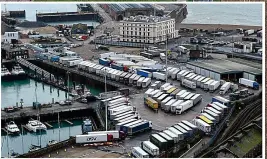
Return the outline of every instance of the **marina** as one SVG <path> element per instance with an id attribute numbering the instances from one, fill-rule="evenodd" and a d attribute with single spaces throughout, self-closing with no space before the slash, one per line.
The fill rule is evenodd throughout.
<path id="1" fill-rule="evenodd" d="M 187 4 L 92 4 L 86 5 L 81 4 L 76 5 L 78 12 L 72 10 L 68 11 L 62 10 L 50 13 L 36 12 L 36 22 L 31 23 L 43 26 L 31 31 L 30 35 L 20 28 L 14 32 L 4 32 L 3 44 L 2 79 L 6 79 L 1 84 L 2 94 L 1 128 L 2 134 L 2 157 L 36 158 L 43 157 L 113 157 L 180 158 L 185 156 L 190 158 L 207 157 L 214 157 L 222 155 L 234 157 L 244 157 L 248 156 L 259 157 L 261 153 L 259 149 L 262 139 L 259 135 L 262 130 L 261 122 L 262 114 L 263 67 L 262 60 L 262 26 L 256 26 L 249 28 L 237 28 L 221 25 L 216 28 L 181 28 L 182 21 L 191 13 L 187 11 Z M 40 20 L 50 24 L 51 20 L 60 23 L 66 21 L 75 22 L 70 26 L 62 25 L 48 26 Z M 244 144 L 248 135 L 257 139 L 246 151 Z M 96 27 L 74 23 L 83 20 L 101 23 Z M 236 146 L 228 145 L 219 148 L 214 145 L 221 145 L 229 141 L 229 137 L 233 139 Z M 162 29 L 163 24 L 171 29 L 166 35 Z M 9 26 L 11 22 L 9 15 L 5 15 L 4 20 Z M 39 33 L 38 29 L 44 28 L 49 29 L 49 33 Z M 23 24 L 15 18 L 15 27 Z M 130 34 L 128 30 L 135 30 L 136 37 Z M 18 33 L 24 37 L 13 39 Z M 20 79 L 20 72 L 26 75 Z M 156 38 L 151 34 L 156 30 Z M 241 154 L 237 149 L 244 150 Z"/>

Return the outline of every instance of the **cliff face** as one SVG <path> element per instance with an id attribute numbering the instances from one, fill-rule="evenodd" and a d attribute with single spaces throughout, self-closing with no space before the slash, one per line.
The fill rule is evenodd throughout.
<path id="1" fill-rule="evenodd" d="M 170 18 L 174 18 L 176 21 L 176 29 L 179 29 L 179 26 L 182 21 L 187 17 L 188 13 L 187 9 L 187 5 L 185 4 L 176 4 L 176 5 L 175 9 L 171 11 L 168 15 L 172 17 Z"/>

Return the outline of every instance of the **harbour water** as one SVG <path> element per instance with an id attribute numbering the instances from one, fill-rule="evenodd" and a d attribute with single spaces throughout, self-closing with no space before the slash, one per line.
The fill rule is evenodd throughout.
<path id="1" fill-rule="evenodd" d="M 72 120 L 73 124 L 72 126 L 66 122 L 62 121 L 60 125 L 60 130 L 58 127 L 58 123 L 49 123 L 55 128 L 49 129 L 46 132 L 38 133 L 29 132 L 25 130 L 22 131 L 25 133 L 16 136 L 12 136 L 8 135 L 8 137 L 5 132 L 1 131 L 1 157 L 8 157 L 8 150 L 10 151 L 14 150 L 13 151 L 20 154 L 26 153 L 28 152 L 31 145 L 31 144 L 36 145 L 40 145 L 40 143 L 42 147 L 45 147 L 50 140 L 62 141 L 67 139 L 71 136 L 74 136 L 82 133 L 81 130 L 81 125 L 82 121 L 80 120 Z M 20 127 L 20 132 L 22 132 L 21 129 Z"/>
<path id="2" fill-rule="evenodd" d="M 22 100 L 23 98 L 24 106 L 32 106 L 32 104 L 36 99 L 35 93 L 35 89 L 36 87 L 37 100 L 40 103 L 47 103 L 52 102 L 52 98 L 54 98 L 55 102 L 66 99 L 66 94 L 65 92 L 53 87 L 43 83 L 34 81 L 35 80 L 29 79 L 24 79 L 26 80 L 6 81 L 2 81 L 1 86 L 1 94 L 2 92 L 1 99 L 1 108 L 5 107 L 12 106 L 16 105 L 16 102 L 20 102 L 21 98 Z M 88 89 L 90 90 L 92 94 L 97 95 L 103 90 L 87 86 Z"/>
<path id="3" fill-rule="evenodd" d="M 207 4 L 203 3 L 200 8 L 199 4 L 187 4 L 188 8 L 188 14 L 187 18 L 182 23 L 189 23 L 210 24 L 224 24 L 253 25 L 257 26 L 262 25 L 262 5 L 260 4 Z M 46 4 L 38 5 L 40 4 L 13 4 L 7 4 L 6 7 L 7 10 L 26 10 L 26 20 L 35 21 L 36 19 L 35 14 L 39 12 L 56 12 L 77 11 L 76 4 L 71 3 L 62 3 L 62 5 Z M 5 6 L 3 5 L 1 6 L 3 12 L 5 10 Z M 98 25 L 98 23 L 92 23 Z M 92 22 L 87 22 L 91 24 Z"/>

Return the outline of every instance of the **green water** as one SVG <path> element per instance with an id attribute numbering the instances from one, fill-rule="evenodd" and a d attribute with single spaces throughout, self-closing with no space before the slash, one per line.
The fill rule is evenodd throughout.
<path id="1" fill-rule="evenodd" d="M 82 121 L 80 120 L 72 120 L 73 124 L 71 127 L 68 123 L 64 122 L 61 122 L 60 126 L 60 130 L 57 123 L 49 123 L 54 127 L 53 129 L 49 129 L 45 132 L 42 132 L 42 134 L 38 133 L 32 133 L 28 132 L 25 130 L 22 131 L 25 133 L 16 136 L 12 136 L 8 135 L 8 137 L 2 130 L 1 135 L 1 157 L 7 157 L 8 155 L 8 148 L 10 152 L 13 149 L 15 153 L 16 152 L 20 154 L 27 153 L 31 144 L 38 145 L 42 144 L 42 147 L 45 147 L 50 140 L 55 140 L 60 141 L 65 140 L 69 138 L 69 136 L 74 136 L 82 133 L 81 130 L 81 125 Z M 20 129 L 21 131 L 21 127 L 19 125 Z"/>
<path id="2" fill-rule="evenodd" d="M 54 98 L 55 102 L 58 101 L 66 99 L 66 92 L 65 92 L 53 87 L 46 84 L 40 83 L 42 82 L 37 82 L 31 79 L 24 79 L 26 80 L 8 81 L 2 81 L 1 84 L 1 107 L 14 106 L 16 105 L 16 102 L 20 102 L 21 98 L 22 100 L 23 98 L 24 106 L 32 106 L 32 103 L 36 100 L 35 90 L 36 88 L 37 100 L 40 103 L 47 103 L 52 102 L 52 98 Z M 88 89 L 90 89 L 91 93 L 95 95 L 98 95 L 102 90 L 95 88 L 87 86 Z M 72 82 L 69 83 L 72 84 Z"/>

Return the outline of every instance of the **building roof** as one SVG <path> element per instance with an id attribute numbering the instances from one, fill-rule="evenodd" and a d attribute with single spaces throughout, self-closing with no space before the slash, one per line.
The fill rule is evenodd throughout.
<path id="1" fill-rule="evenodd" d="M 121 12 L 126 10 L 126 9 L 141 8 L 153 8 L 153 6 L 149 4 L 123 4 L 120 3 L 116 4 L 108 4 L 109 7 L 116 12 Z"/>
<path id="2" fill-rule="evenodd" d="M 121 22 L 140 22 L 144 23 L 145 22 L 149 23 L 154 22 L 160 22 L 168 20 L 171 20 L 172 18 L 168 16 L 158 17 L 160 16 L 147 16 L 140 15 L 136 16 L 132 16 L 128 18 L 126 18 Z"/>
<path id="3" fill-rule="evenodd" d="M 211 60 L 204 60 L 198 61 L 188 62 L 188 64 L 198 67 L 214 72 L 221 74 L 236 73 L 240 73 L 245 72 L 256 75 L 262 75 L 262 69 L 259 69 L 255 67 L 250 66 L 246 64 L 239 63 L 228 60 L 222 59 L 213 59 Z"/>

